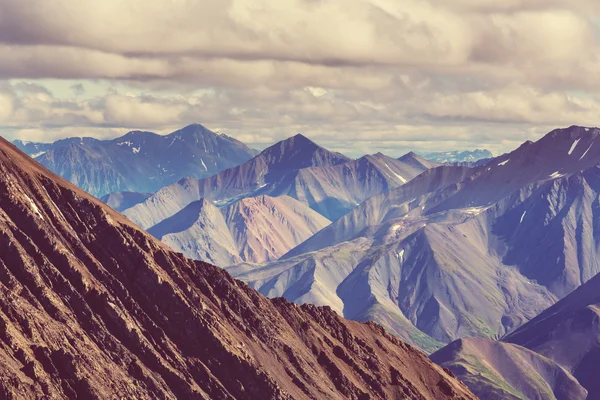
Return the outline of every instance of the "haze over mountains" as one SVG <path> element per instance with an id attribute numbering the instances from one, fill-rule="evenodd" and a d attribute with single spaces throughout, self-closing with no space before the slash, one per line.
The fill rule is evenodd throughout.
<path id="1" fill-rule="evenodd" d="M 134 131 L 114 140 L 99 140 L 91 138 L 70 138 L 48 144 L 14 141 L 15 145 L 33 157 L 43 165 L 96 197 L 101 197 L 113 192 L 153 192 L 164 186 L 186 177 L 204 178 L 248 160 L 259 152 L 234 139 L 225 135 L 215 133 L 198 124 L 194 124 L 164 136 L 149 132 Z"/>
<path id="2" fill-rule="evenodd" d="M 282 299 L 268 300 L 218 267 L 187 259 L 175 253 L 99 201 L 49 171 L 0 138 L 0 232 L 1 306 L 0 391 L 5 398 L 197 398 L 250 399 L 369 398 L 476 399 L 465 386 L 424 356 L 374 324 L 362 324 L 345 320 L 329 309 L 294 305 Z"/>

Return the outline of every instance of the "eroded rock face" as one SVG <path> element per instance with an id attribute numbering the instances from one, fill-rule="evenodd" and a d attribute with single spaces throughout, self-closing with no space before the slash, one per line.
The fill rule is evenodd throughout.
<path id="1" fill-rule="evenodd" d="M 171 251 L 117 213 L 48 171 L 0 138 L 0 398 L 152 398 L 261 399 L 344 398 L 475 399 L 465 386 L 417 351 L 383 331 L 382 327 L 343 320 L 329 308 L 298 306 L 281 299 L 269 300 L 213 265 L 189 260 Z"/>

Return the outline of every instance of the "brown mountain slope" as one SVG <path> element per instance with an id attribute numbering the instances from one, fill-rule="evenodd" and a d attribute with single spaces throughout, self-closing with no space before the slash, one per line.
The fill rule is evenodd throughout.
<path id="1" fill-rule="evenodd" d="M 55 175 L 47 171 L 0 138 L 0 398 L 152 398 L 261 399 L 344 398 L 475 399 L 465 387 L 422 355 L 374 324 L 362 324 L 341 319 L 331 309 L 293 305 L 281 299 L 270 301 L 215 266 L 187 259 L 171 251 L 118 214 Z"/>

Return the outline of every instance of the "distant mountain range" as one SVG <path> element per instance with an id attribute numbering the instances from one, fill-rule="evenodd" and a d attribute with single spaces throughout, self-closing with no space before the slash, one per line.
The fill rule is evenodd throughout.
<path id="1" fill-rule="evenodd" d="M 352 160 L 341 154 L 326 150 L 299 133 L 268 148 L 252 159 L 241 165 L 224 171 L 208 179 L 195 179 L 187 178 L 161 189 L 141 203 L 124 211 L 126 216 L 143 228 L 147 229 L 174 215 L 188 205 L 203 198 L 219 206 L 224 206 L 235 202 L 243 198 L 264 195 L 274 197 L 286 195 L 306 204 L 311 208 L 330 220 L 335 220 L 368 198 L 404 184 L 434 164 L 412 155 L 403 160 L 398 160 L 379 154 L 363 157 L 357 160 Z"/>
<path id="2" fill-rule="evenodd" d="M 451 164 L 474 163 L 481 160 L 490 159 L 494 157 L 493 153 L 484 149 L 478 149 L 471 151 L 458 151 L 436 152 L 421 153 L 420 155 L 424 158 L 434 162 Z"/>
<path id="3" fill-rule="evenodd" d="M 5 399 L 115 399 L 376 399 L 473 400 L 477 399 L 461 382 L 426 357 L 374 323 L 364 324 L 345 320 L 330 309 L 309 305 L 299 306 L 282 299 L 269 300 L 213 265 L 187 259 L 172 251 L 106 205 L 52 173 L 0 137 L 0 272 L 2 287 L 0 294 L 0 334 L 3 345 L 0 354 L 0 394 Z"/>
<path id="4" fill-rule="evenodd" d="M 259 152 L 228 136 L 215 133 L 198 124 L 194 124 L 164 136 L 149 132 L 133 131 L 119 138 L 111 140 L 99 140 L 91 138 L 71 138 L 58 141 L 50 144 L 15 141 L 15 145 L 52 171 L 65 178 L 94 196 L 101 197 L 114 192 L 135 192 L 150 193 L 185 177 L 204 178 L 247 161 Z"/>
<path id="5" fill-rule="evenodd" d="M 57 158 L 70 160 L 67 168 L 56 171 L 91 193 L 97 193 L 88 183 L 92 177 L 96 187 L 104 187 L 118 181 L 129 190 L 112 192 L 101 197 L 102 201 L 126 215 L 175 249 L 191 257 L 225 266 L 236 263 L 273 261 L 370 197 L 400 186 L 426 170 L 439 165 L 410 153 L 396 160 L 379 153 L 353 160 L 341 154 L 326 150 L 300 134 L 277 143 L 246 162 L 203 179 L 188 176 L 153 193 L 130 191 L 131 182 L 144 187 L 144 179 L 157 182 L 147 171 L 140 179 L 119 175 L 118 170 L 139 170 L 139 164 L 151 160 L 176 160 L 187 167 L 176 169 L 182 174 L 196 169 L 184 163 L 192 150 L 206 147 L 206 138 L 220 140 L 225 137 L 208 131 L 199 125 L 192 125 L 170 135 L 160 136 L 145 132 L 134 132 L 112 141 L 103 141 L 87 138 L 71 138 L 51 144 L 15 142 L 42 164 Z M 173 155 L 172 150 L 181 150 L 181 144 L 186 144 L 187 156 Z M 125 149 L 125 159 L 113 166 L 113 157 L 106 152 L 116 151 L 115 157 L 122 158 Z M 244 217 L 231 212 L 235 209 L 246 209 Z M 206 155 L 196 158 L 193 153 L 191 159 L 205 163 Z M 163 155 L 157 147 L 162 144 L 166 151 Z M 248 216 L 264 215 L 261 221 Z M 154 148 L 160 155 L 150 157 Z M 255 232 L 252 240 L 245 237 Z M 251 202 L 253 197 L 264 201 Z M 85 156 L 72 158 L 77 153 Z M 209 146 L 214 154 L 214 146 Z"/>
<path id="6" fill-rule="evenodd" d="M 498 338 L 530 320 L 599 272 L 600 266 L 596 252 L 600 237 L 594 226 L 598 214 L 597 200 L 600 195 L 600 153 L 599 130 L 580 127 L 555 130 L 536 143 L 528 142 L 513 152 L 493 159 L 483 166 L 471 168 L 446 165 L 428 170 L 405 185 L 369 199 L 276 261 L 265 264 L 243 264 L 227 269 L 267 296 L 283 296 L 293 301 L 328 305 L 350 319 L 378 321 L 391 331 L 429 351 L 454 340 L 469 336 Z"/>

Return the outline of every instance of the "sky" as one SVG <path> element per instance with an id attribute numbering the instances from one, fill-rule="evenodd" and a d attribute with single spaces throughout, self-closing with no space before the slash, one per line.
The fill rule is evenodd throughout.
<path id="1" fill-rule="evenodd" d="M 0 134 L 6 138 L 48 142 L 71 136 L 116 137 L 132 130 L 148 130 L 165 134 L 191 123 L 200 123 L 213 130 L 231 135 L 259 149 L 300 132 L 327 147 L 354 156 L 381 151 L 392 156 L 406 152 L 485 148 L 499 154 L 513 149 L 526 140 L 536 140 L 554 128 L 573 125 L 600 126 L 600 3 L 596 0 L 281 0 L 51 0 L 0 0 Z"/>

